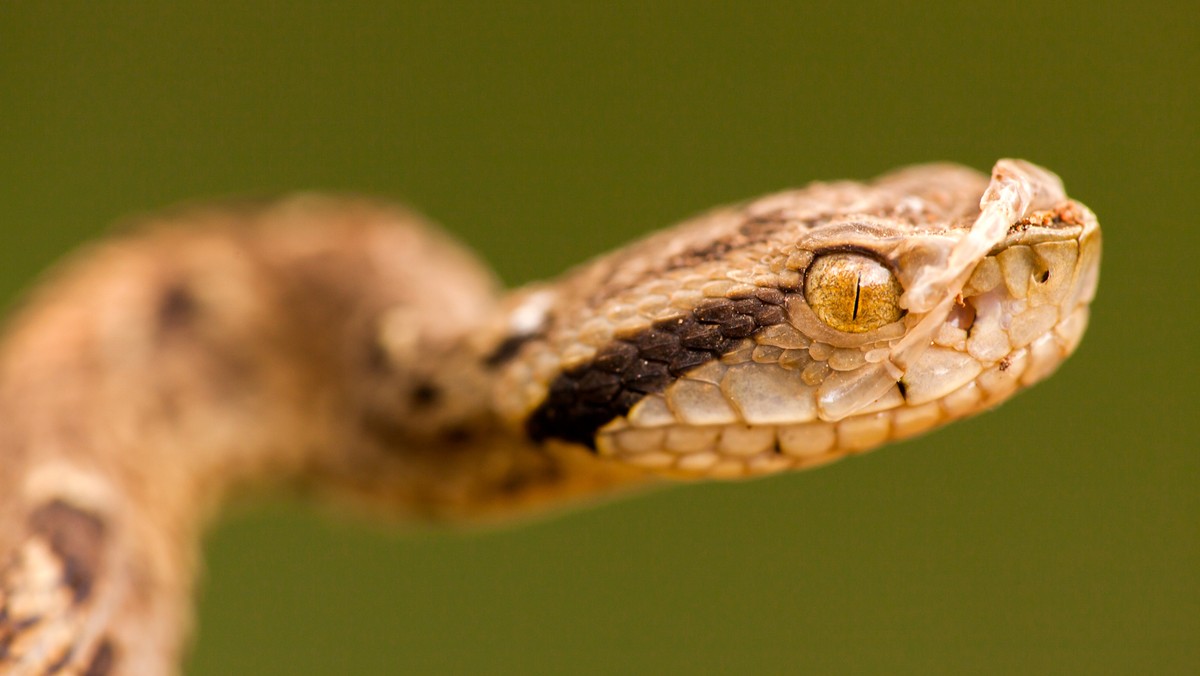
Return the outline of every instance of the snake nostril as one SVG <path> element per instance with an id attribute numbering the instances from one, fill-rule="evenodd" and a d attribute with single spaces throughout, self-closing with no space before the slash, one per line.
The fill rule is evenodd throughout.
<path id="1" fill-rule="evenodd" d="M 1050 270 L 1045 270 L 1037 277 L 1038 283 L 1045 283 L 1049 280 L 1050 276 Z"/>

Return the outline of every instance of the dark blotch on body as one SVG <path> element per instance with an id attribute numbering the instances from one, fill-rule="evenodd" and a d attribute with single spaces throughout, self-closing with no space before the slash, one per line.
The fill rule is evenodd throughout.
<path id="1" fill-rule="evenodd" d="M 96 652 L 84 673 L 84 676 L 107 676 L 112 673 L 113 668 L 115 665 L 116 653 L 111 640 L 104 640 L 97 649 Z"/>
<path id="2" fill-rule="evenodd" d="M 526 431 L 533 440 L 542 441 L 553 438 L 581 444 L 594 450 L 596 431 L 615 418 L 625 415 L 643 396 L 661 392 L 674 380 L 687 371 L 719 358 L 765 327 L 787 321 L 784 306 L 788 296 L 783 290 L 765 288 L 748 297 L 707 301 L 681 317 L 660 321 L 641 331 L 622 336 L 601 350 L 592 361 L 564 372 L 552 381 L 546 398 L 527 420 Z"/>
<path id="3" fill-rule="evenodd" d="M 41 507 L 28 518 L 30 531 L 46 540 L 55 554 L 62 560 L 64 581 L 72 591 L 74 602 L 78 604 L 86 600 L 91 593 L 102 559 L 105 528 L 100 518 L 93 514 L 81 510 L 57 499 Z"/>
<path id="4" fill-rule="evenodd" d="M 0 615 L 0 663 L 7 658 L 11 649 L 11 645 L 16 635 L 16 631 L 5 626 L 8 622 L 7 611 L 6 607 Z"/>
<path id="5" fill-rule="evenodd" d="M 434 384 L 427 382 L 420 382 L 414 386 L 410 394 L 410 404 L 413 409 L 427 409 L 437 404 L 440 400 L 442 396 L 442 392 Z"/>
<path id="6" fill-rule="evenodd" d="M 167 288 L 160 300 L 158 310 L 158 320 L 160 328 L 164 331 L 170 331 L 185 327 L 190 323 L 198 311 L 199 305 L 192 293 L 184 284 L 176 283 Z"/>

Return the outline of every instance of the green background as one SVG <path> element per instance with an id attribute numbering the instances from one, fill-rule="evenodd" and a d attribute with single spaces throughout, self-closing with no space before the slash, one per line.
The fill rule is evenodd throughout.
<path id="1" fill-rule="evenodd" d="M 0 15 L 0 293 L 9 302 L 49 263 L 123 215 L 197 197 L 314 188 L 369 192 L 413 202 L 483 253 L 510 284 L 542 278 L 645 232 L 714 205 L 819 178 L 866 177 L 908 162 L 947 159 L 987 169 L 998 156 L 1025 157 L 1050 167 L 1100 216 L 1106 239 L 1101 288 L 1088 338 L 1057 376 L 994 412 L 924 438 L 817 471 L 743 483 L 689 486 L 513 528 L 476 533 L 392 532 L 281 501 L 236 513 L 210 539 L 192 674 L 310 674 L 428 672 L 587 673 L 1194 673 L 1200 669 L 1200 477 L 1197 350 L 1200 15 L 1193 6 L 1095 2 L 922 6 L 895 2 L 799 9 L 788 3 L 335 3 L 2 3 Z"/>

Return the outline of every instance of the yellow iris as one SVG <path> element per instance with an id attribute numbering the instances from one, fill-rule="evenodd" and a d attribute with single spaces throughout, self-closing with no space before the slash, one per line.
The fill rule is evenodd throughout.
<path id="1" fill-rule="evenodd" d="M 805 279 L 805 297 L 810 307 L 820 320 L 836 330 L 852 333 L 864 333 L 896 321 L 904 314 L 898 303 L 903 290 L 891 270 L 873 258 L 858 253 L 833 253 L 817 257 L 809 267 Z"/>

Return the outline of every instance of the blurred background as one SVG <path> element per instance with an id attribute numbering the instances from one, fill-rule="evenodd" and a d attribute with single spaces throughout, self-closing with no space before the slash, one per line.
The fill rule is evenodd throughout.
<path id="1" fill-rule="evenodd" d="M 636 236 L 713 206 L 821 178 L 866 177 L 915 161 L 953 160 L 987 170 L 998 156 L 1026 157 L 1061 173 L 1071 194 L 1099 213 L 1106 239 L 1101 288 L 1088 338 L 1058 375 L 996 411 L 923 438 L 820 470 L 743 483 L 689 486 L 511 528 L 469 533 L 384 529 L 281 500 L 235 511 L 211 537 L 190 674 L 493 673 L 1196 673 L 1200 668 L 1200 488 L 1197 183 L 1200 179 L 1200 15 L 1193 6 L 1086 2 L 947 4 L 939 10 L 886 2 L 797 9 L 796 3 L 600 2 L 418 3 L 4 3 L 0 8 L 0 296 L 10 304 L 46 266 L 120 217 L 198 197 L 313 189 L 362 191 L 411 202 L 481 252 L 511 285 L 544 278 Z"/>

